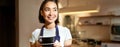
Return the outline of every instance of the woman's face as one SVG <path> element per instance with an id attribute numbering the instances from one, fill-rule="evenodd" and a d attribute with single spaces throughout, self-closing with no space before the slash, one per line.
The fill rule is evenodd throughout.
<path id="1" fill-rule="evenodd" d="M 56 3 L 55 3 L 51 1 L 50 1 L 48 2 L 47 2 L 43 8 L 43 11 L 42 9 L 41 13 L 45 20 L 45 23 L 51 23 L 55 22 L 58 16 L 58 12 Z"/>

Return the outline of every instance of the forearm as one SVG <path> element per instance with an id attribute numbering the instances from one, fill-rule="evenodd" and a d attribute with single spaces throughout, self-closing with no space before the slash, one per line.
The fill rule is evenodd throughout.
<path id="1" fill-rule="evenodd" d="M 63 46 L 66 47 L 71 47 L 71 45 L 66 45 L 68 46 Z"/>
<path id="2" fill-rule="evenodd" d="M 30 43 L 30 47 L 36 47 L 35 44 Z"/>
<path id="3" fill-rule="evenodd" d="M 41 47 L 43 46 L 39 43 L 36 43 L 34 44 L 30 43 L 30 47 Z"/>
<path id="4" fill-rule="evenodd" d="M 64 46 L 65 47 L 71 47 L 72 43 L 72 39 L 68 39 L 70 40 L 66 40 Z"/>

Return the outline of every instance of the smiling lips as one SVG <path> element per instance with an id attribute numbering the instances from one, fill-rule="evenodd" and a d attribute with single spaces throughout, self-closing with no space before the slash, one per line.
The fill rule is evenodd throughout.
<path id="1" fill-rule="evenodd" d="M 48 16 L 48 20 L 49 19 L 51 20 L 55 18 L 55 16 Z"/>

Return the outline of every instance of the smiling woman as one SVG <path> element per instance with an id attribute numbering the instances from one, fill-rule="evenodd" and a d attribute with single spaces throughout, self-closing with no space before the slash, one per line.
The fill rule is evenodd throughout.
<path id="1" fill-rule="evenodd" d="M 56 20 L 56 23 L 58 23 L 58 19 L 57 19 L 58 17 L 57 15 L 58 15 L 58 10 L 57 10 L 58 9 L 56 4 L 51 1 L 47 3 L 47 2 L 45 6 L 43 6 L 40 8 L 40 13 L 41 14 L 39 18 L 40 18 L 41 21 L 39 22 L 44 23 L 45 22 L 44 20 L 48 21 L 48 22 L 54 22 Z M 43 18 L 45 19 L 43 20 Z M 57 19 L 57 20 L 56 19 Z M 53 20 L 53 21 L 52 21 Z"/>
<path id="2" fill-rule="evenodd" d="M 70 47 L 72 43 L 72 37 L 69 29 L 65 27 L 59 26 L 58 23 L 59 23 L 58 18 L 59 17 L 58 12 L 58 8 L 57 1 L 55 0 L 47 0 L 43 1 L 43 2 L 40 7 L 39 14 L 39 19 L 40 23 L 43 23 L 44 24 L 42 28 L 41 29 L 37 29 L 33 32 L 31 37 L 29 41 L 30 41 L 30 46 L 33 47 L 42 47 L 40 46 L 45 47 Z M 48 41 L 45 41 L 46 40 Z"/>

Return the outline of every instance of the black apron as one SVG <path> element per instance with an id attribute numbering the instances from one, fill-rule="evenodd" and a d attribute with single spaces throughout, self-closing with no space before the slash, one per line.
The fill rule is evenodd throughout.
<path id="1" fill-rule="evenodd" d="M 56 41 L 56 40 L 60 42 L 59 30 L 57 25 L 55 26 L 56 32 L 56 36 L 52 38 L 55 38 L 53 39 L 53 43 Z M 40 35 L 39 36 L 43 36 L 44 32 L 44 27 L 45 27 L 44 25 L 41 29 Z M 50 45 L 41 45 L 44 47 L 53 47 L 53 44 Z M 38 42 L 40 42 L 41 44 L 42 37 L 40 37 L 38 40 Z M 44 40 L 47 41 L 47 40 L 48 39 Z"/>

